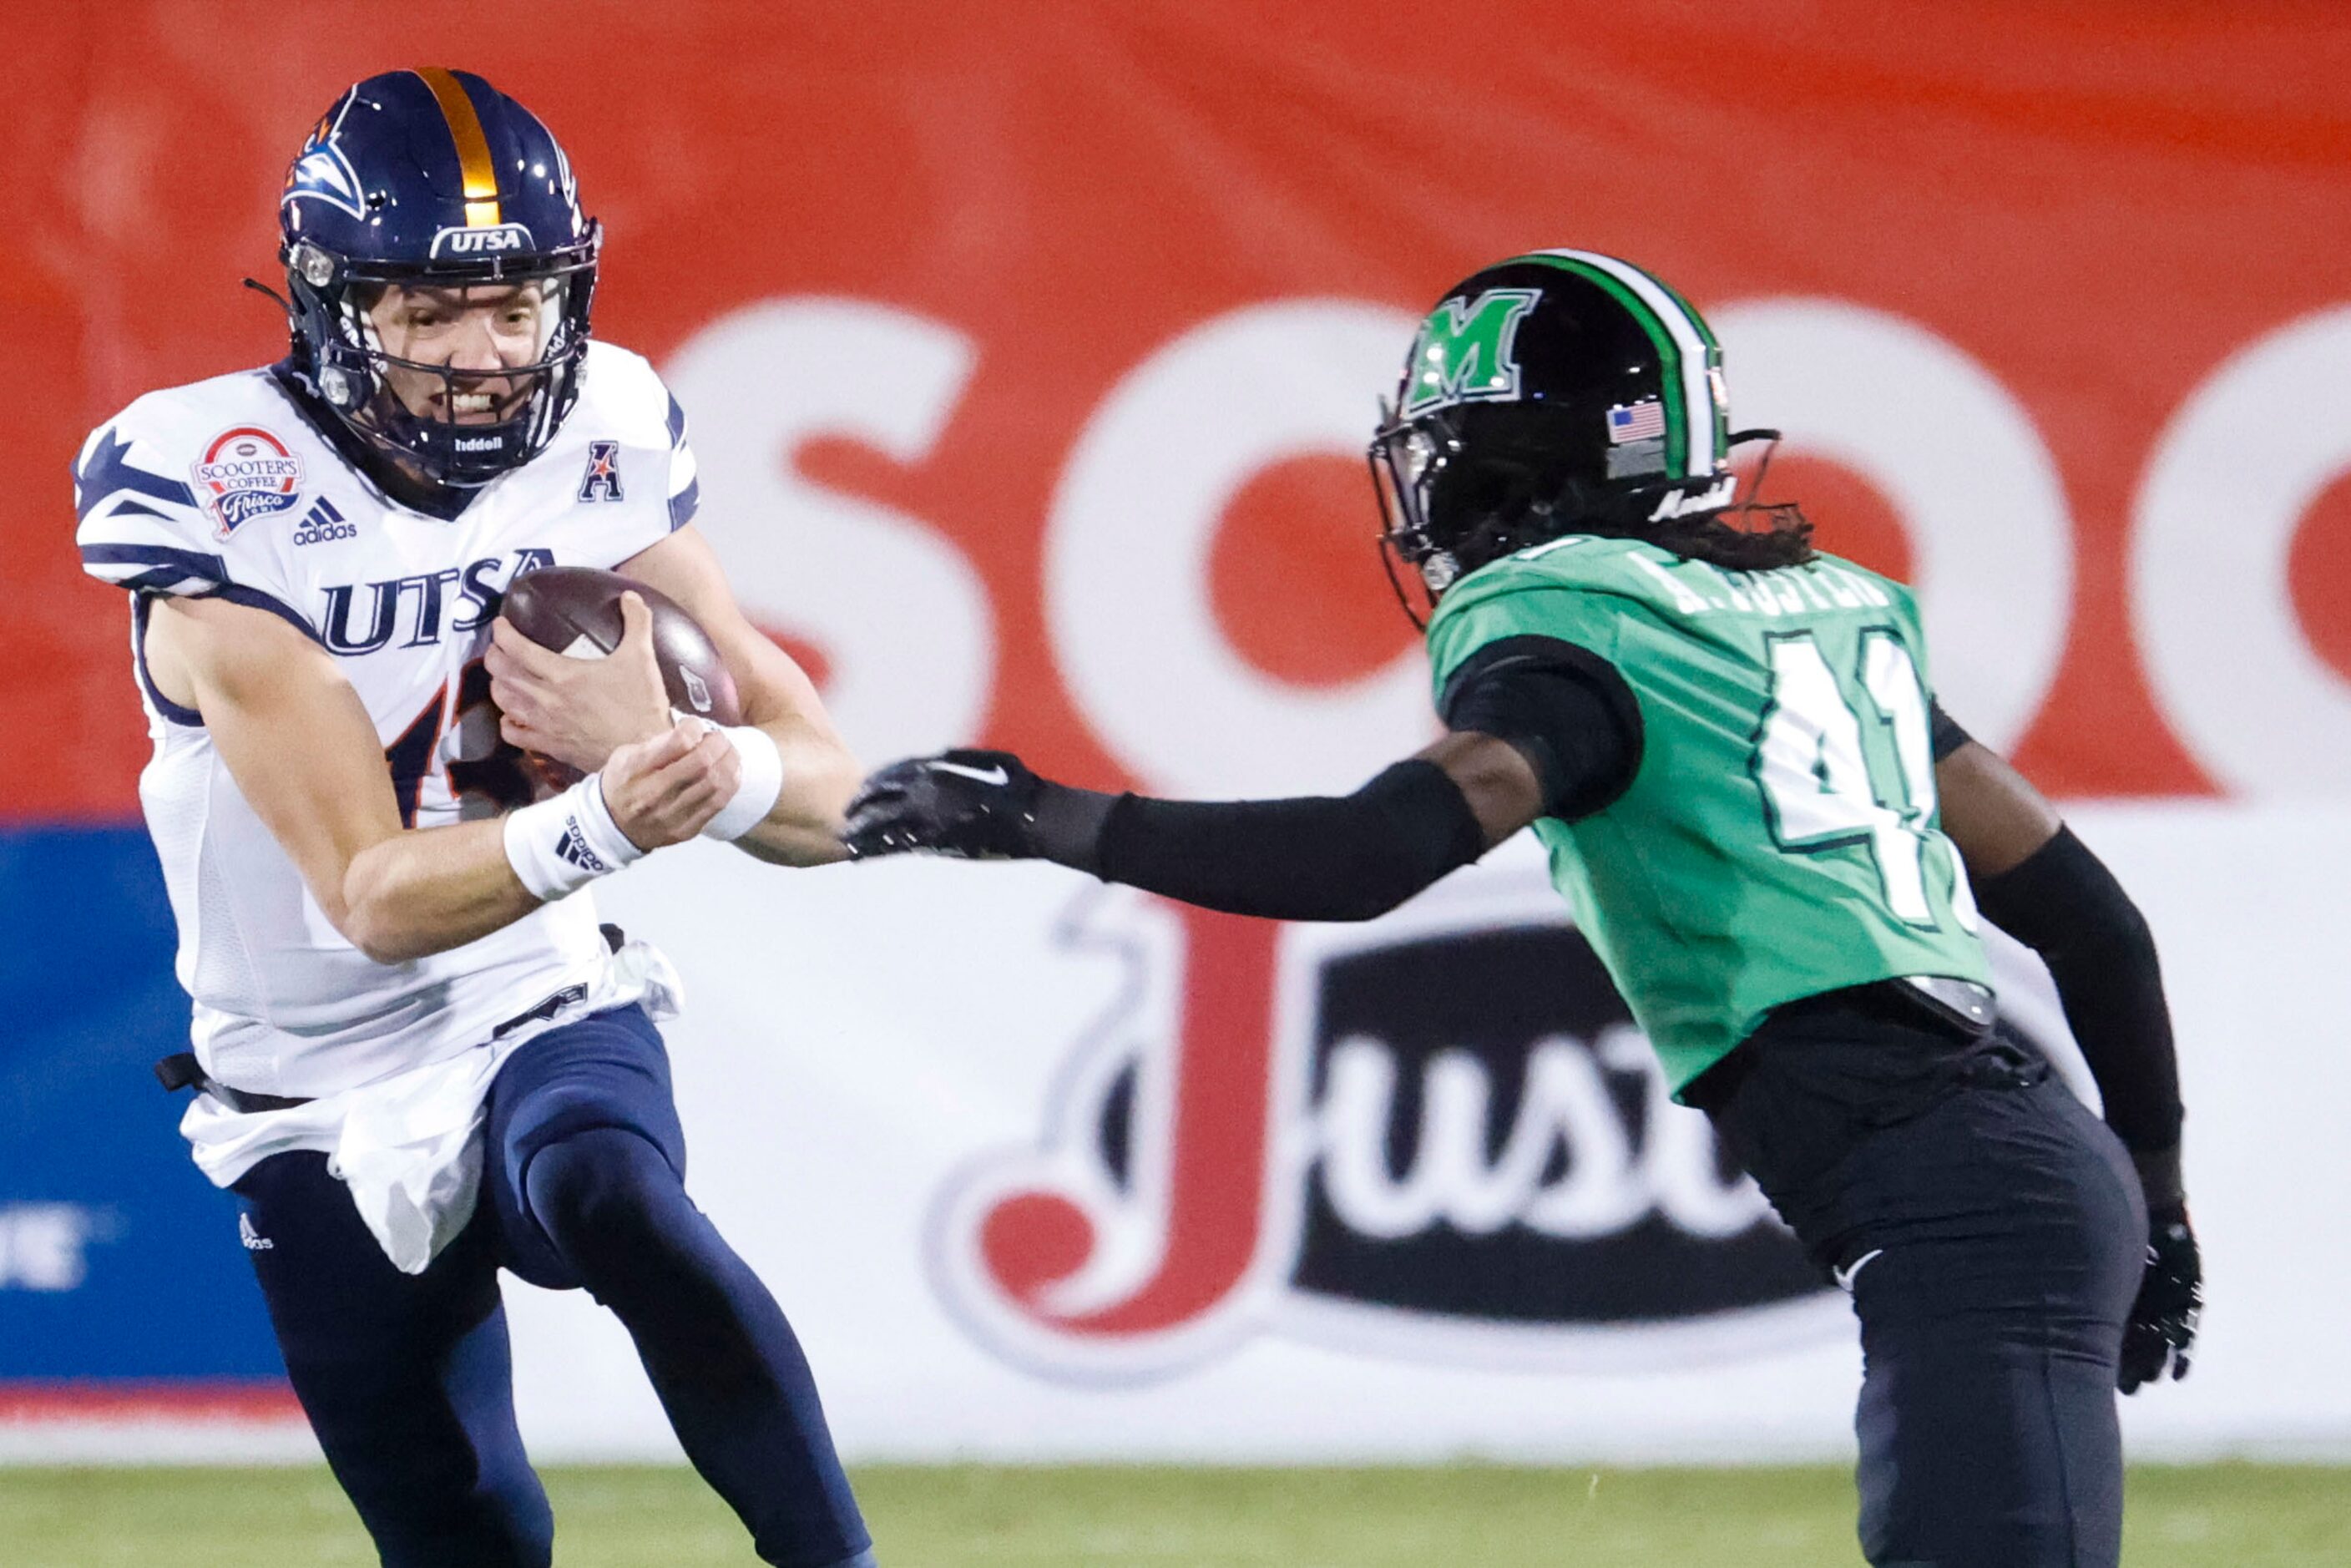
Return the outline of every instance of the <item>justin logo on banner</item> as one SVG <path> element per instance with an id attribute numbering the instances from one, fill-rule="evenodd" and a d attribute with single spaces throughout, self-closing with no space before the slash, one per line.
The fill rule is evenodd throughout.
<path id="1" fill-rule="evenodd" d="M 1103 1381 L 1165 1375 L 1270 1333 L 1416 1360 L 1613 1369 L 1769 1353 L 1846 1330 L 1844 1300 L 1810 1265 L 1750 1181 L 1726 1163 L 1703 1116 L 1675 1104 L 1626 1007 L 1530 858 L 1505 855 L 1364 926 L 1274 925 L 1186 909 L 1115 887 L 1089 894 L 1070 917 L 1061 939 L 1128 970 L 1123 998 L 1071 1055 L 1036 1149 L 988 1155 L 950 1180 L 935 1213 L 929 1248 L 936 1286 L 960 1322 L 999 1355 L 1046 1375 Z"/>

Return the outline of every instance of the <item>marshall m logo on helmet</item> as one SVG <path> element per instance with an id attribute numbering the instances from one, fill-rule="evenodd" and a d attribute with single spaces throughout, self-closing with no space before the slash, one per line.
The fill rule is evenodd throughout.
<path id="1" fill-rule="evenodd" d="M 1539 293 L 1530 289 L 1489 289 L 1471 301 L 1449 298 L 1426 318 L 1416 347 L 1414 366 L 1404 391 L 1401 413 L 1412 417 L 1446 404 L 1476 400 L 1508 400 L 1520 395 L 1520 373 L 1513 343 L 1520 322 L 1539 300 Z"/>
<path id="2" fill-rule="evenodd" d="M 1358 926 L 1272 925 L 1188 909 L 1117 887 L 1089 894 L 1063 935 L 1069 944 L 1129 967 L 1125 1000 L 1066 1063 L 1038 1146 L 983 1158 L 940 1195 L 929 1246 L 935 1284 L 961 1322 L 995 1353 L 1049 1376 L 1116 1380 L 1163 1375 L 1270 1333 L 1407 1359 L 1608 1369 L 1765 1354 L 1850 1328 L 1843 1300 L 1721 1153 L 1703 1115 L 1672 1103 L 1654 1052 L 1535 863 L 1518 858 L 1463 873 L 1383 919 Z"/>

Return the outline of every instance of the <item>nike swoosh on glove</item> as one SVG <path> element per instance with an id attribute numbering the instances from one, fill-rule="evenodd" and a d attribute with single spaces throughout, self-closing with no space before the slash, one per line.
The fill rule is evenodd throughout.
<path id="1" fill-rule="evenodd" d="M 2199 1251 L 2184 1211 L 2151 1223 L 2147 1265 L 2138 1293 L 2126 1321 L 2116 1384 L 2124 1394 L 2134 1394 L 2141 1385 L 2188 1375 L 2203 1300 Z"/>
<path id="2" fill-rule="evenodd" d="M 881 768 L 869 777 L 849 806 L 841 841 L 854 859 L 917 852 L 972 859 L 1029 859 L 1041 854 L 1037 841 L 1038 806 L 1045 783 L 1018 758 L 1007 752 L 958 748 L 930 757 L 905 759 Z"/>

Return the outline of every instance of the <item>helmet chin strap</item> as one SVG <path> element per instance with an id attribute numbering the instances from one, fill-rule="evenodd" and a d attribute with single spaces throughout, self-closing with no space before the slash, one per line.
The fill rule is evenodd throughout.
<path id="1" fill-rule="evenodd" d="M 1379 542 L 1379 554 L 1386 579 L 1400 607 L 1416 631 L 1426 631 L 1426 619 L 1413 603 L 1395 564 L 1402 551 L 1394 534 L 1383 531 Z M 1432 601 L 1437 590 L 1428 590 Z M 1418 563 L 1414 563 L 1416 571 L 1420 570 Z M 1426 580 L 1424 572 L 1423 580 L 1426 589 Z"/>
<path id="2" fill-rule="evenodd" d="M 1755 509 L 1772 460 L 1783 437 L 1781 430 L 1774 428 L 1758 427 L 1729 434 L 1726 442 L 1726 453 L 1739 445 L 1760 440 L 1767 443 L 1752 482 L 1747 488 L 1746 497 L 1736 507 L 1743 518 Z"/>

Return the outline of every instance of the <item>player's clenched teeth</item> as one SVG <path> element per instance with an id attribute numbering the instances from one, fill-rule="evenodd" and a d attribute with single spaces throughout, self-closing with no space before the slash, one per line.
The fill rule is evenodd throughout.
<path id="1" fill-rule="evenodd" d="M 493 412 L 497 401 L 494 395 L 486 392 L 458 392 L 451 394 L 450 400 L 454 412 L 460 416 L 471 413 L 487 413 Z"/>

